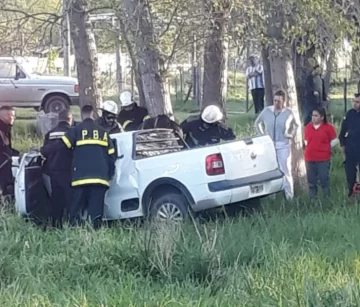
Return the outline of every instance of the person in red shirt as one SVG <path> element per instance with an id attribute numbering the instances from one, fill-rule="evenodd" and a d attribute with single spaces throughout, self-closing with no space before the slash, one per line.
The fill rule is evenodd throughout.
<path id="1" fill-rule="evenodd" d="M 331 153 L 332 148 L 337 145 L 338 141 L 334 126 L 327 122 L 325 108 L 317 109 L 312 111 L 312 120 L 305 128 L 305 160 L 306 164 L 309 193 L 310 198 L 315 198 L 317 195 L 317 184 L 320 182 L 324 195 L 329 197 L 330 193 L 330 181 L 329 177 Z"/>

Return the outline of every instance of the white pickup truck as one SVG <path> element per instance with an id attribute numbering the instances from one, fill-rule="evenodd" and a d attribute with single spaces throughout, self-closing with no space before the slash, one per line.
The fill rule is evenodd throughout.
<path id="1" fill-rule="evenodd" d="M 170 130 L 164 129 L 154 129 L 116 134 L 111 136 L 115 142 L 117 153 L 116 172 L 105 198 L 105 220 L 127 219 L 138 217 L 148 217 L 157 219 L 182 220 L 191 212 L 195 212 L 241 202 L 251 199 L 257 199 L 281 191 L 282 187 L 283 175 L 279 169 L 273 143 L 269 136 L 262 136 L 191 149 Z M 15 190 L 16 208 L 21 215 L 41 214 L 48 202 L 48 193 L 45 187 L 41 172 L 42 157 L 37 151 L 24 155 L 16 172 Z"/>
<path id="2" fill-rule="evenodd" d="M 72 105 L 79 105 L 79 92 L 78 79 L 64 76 L 42 76 L 28 72 L 17 59 L 9 58 L 0 58 L 0 105 L 9 105 L 14 107 L 27 108 L 34 108 L 38 110 L 43 109 L 45 113 L 58 112 Z"/>

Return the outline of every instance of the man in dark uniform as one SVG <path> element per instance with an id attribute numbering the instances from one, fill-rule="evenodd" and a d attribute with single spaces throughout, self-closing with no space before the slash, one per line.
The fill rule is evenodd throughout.
<path id="1" fill-rule="evenodd" d="M 64 110 L 59 113 L 58 118 L 59 122 L 57 126 L 45 135 L 44 146 L 40 149 L 41 153 L 46 159 L 46 160 L 43 166 L 43 173 L 50 177 L 51 186 L 50 207 L 50 218 L 53 227 L 62 228 L 62 220 L 65 210 L 67 215 L 71 199 L 71 167 L 73 155 L 73 151 L 63 146 L 59 150 L 53 151 L 46 150 L 52 147 L 52 145 L 63 137 L 69 130 L 72 124 L 72 116 L 71 112 L 67 110 Z"/>
<path id="2" fill-rule="evenodd" d="M 343 121 L 341 126 L 341 130 L 339 135 L 340 145 L 343 153 L 345 157 L 345 169 L 347 180 L 349 192 L 349 197 L 353 195 L 355 190 L 357 186 L 356 181 L 357 173 L 357 169 L 360 165 L 360 93 L 354 95 L 355 97 L 353 103 L 353 109 L 349 110 L 346 115 Z"/>
<path id="3" fill-rule="evenodd" d="M 123 132 L 123 130 L 121 126 L 117 121 L 118 109 L 117 103 L 111 100 L 108 100 L 104 102 L 103 103 L 101 108 L 102 112 L 102 116 L 97 119 L 96 123 L 103 127 L 109 134 L 114 134 L 118 133 Z"/>
<path id="4" fill-rule="evenodd" d="M 95 229 L 100 229 L 103 215 L 105 194 L 111 184 L 109 182 L 114 175 L 115 171 L 115 149 L 113 143 L 105 129 L 94 122 L 94 110 L 92 106 L 84 106 L 81 111 L 83 122 L 72 128 L 69 131 L 62 139 L 63 143 L 69 148 L 73 148 L 74 152 L 73 161 L 72 184 L 73 190 L 70 217 L 70 223 L 74 226 L 79 220 L 82 212 L 86 209 Z"/>
<path id="5" fill-rule="evenodd" d="M 0 188 L 4 197 L 12 199 L 14 195 L 14 180 L 12 174 L 12 156 L 19 156 L 19 151 L 12 149 L 12 143 L 11 130 L 15 120 L 15 109 L 11 107 L 7 106 L 2 106 L 0 109 Z"/>
<path id="6" fill-rule="evenodd" d="M 185 136 L 185 140 L 189 147 L 193 147 L 204 146 L 218 143 L 222 140 L 228 141 L 229 140 L 234 140 L 236 137 L 233 132 L 231 128 L 226 127 L 221 121 L 223 117 L 223 114 L 219 107 L 215 105 L 211 105 L 206 107 L 203 111 L 199 119 L 185 120 L 181 125 L 181 127 Z"/>
<path id="7" fill-rule="evenodd" d="M 126 131 L 133 131 L 138 130 L 141 123 L 150 117 L 146 108 L 140 107 L 134 102 L 132 95 L 129 91 L 124 91 L 120 96 L 120 100 L 122 108 L 120 112 L 118 117 L 118 121 L 122 127 Z"/>

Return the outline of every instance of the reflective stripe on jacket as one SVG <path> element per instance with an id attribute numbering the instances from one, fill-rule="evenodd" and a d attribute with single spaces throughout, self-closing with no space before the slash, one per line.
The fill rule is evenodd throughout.
<path id="1" fill-rule="evenodd" d="M 72 175 L 72 186 L 93 185 L 102 185 L 109 186 L 109 182 L 114 174 L 115 170 L 115 161 L 116 157 L 115 152 L 115 147 L 106 130 L 97 124 L 91 119 L 85 119 L 83 122 L 72 128 L 69 131 L 66 135 L 62 137 L 62 140 L 67 147 L 74 149 L 74 153 L 72 166 L 73 170 Z"/>

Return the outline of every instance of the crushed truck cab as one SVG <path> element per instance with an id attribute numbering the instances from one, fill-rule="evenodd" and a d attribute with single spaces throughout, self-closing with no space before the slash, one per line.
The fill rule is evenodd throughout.
<path id="1" fill-rule="evenodd" d="M 149 130 L 120 133 L 111 136 L 115 143 L 117 153 L 116 172 L 105 198 L 104 219 L 109 220 L 127 219 L 138 217 L 146 217 L 169 220 L 182 220 L 187 217 L 189 212 L 197 212 L 241 202 L 251 199 L 257 199 L 282 191 L 283 174 L 279 169 L 274 146 L 269 136 L 261 136 L 226 142 L 214 145 L 190 149 L 172 130 L 162 129 Z M 16 175 L 15 187 L 16 207 L 19 213 L 25 216 L 44 211 L 48 205 L 50 189 L 46 184 L 47 180 L 41 173 L 42 157 L 38 152 L 32 152 L 25 155 L 20 163 Z"/>

